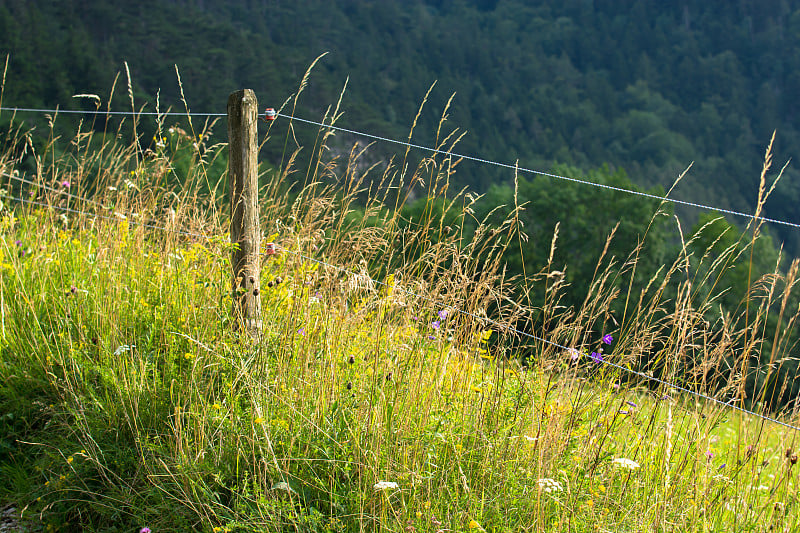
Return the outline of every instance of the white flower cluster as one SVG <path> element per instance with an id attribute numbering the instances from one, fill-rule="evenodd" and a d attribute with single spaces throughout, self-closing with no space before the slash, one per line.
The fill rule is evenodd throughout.
<path id="1" fill-rule="evenodd" d="M 553 492 L 559 492 L 563 491 L 563 487 L 561 483 L 551 478 L 544 478 L 536 480 L 538 485 L 543 491 L 548 493 Z"/>
<path id="2" fill-rule="evenodd" d="M 387 481 L 380 481 L 373 486 L 374 490 L 378 491 L 394 489 L 398 489 L 399 485 L 395 482 Z"/>
<path id="3" fill-rule="evenodd" d="M 635 461 L 625 458 L 615 458 L 611 463 L 624 468 L 634 470 L 640 468 L 640 464 Z"/>

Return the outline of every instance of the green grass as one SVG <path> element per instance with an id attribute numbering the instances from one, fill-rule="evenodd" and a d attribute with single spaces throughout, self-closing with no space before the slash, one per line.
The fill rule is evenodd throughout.
<path id="1" fill-rule="evenodd" d="M 131 149 L 86 138 L 35 176 L 34 198 L 53 207 L 4 201 L 0 216 L 0 478 L 0 499 L 23 508 L 23 518 L 50 531 L 220 531 L 494 531 L 794 531 L 800 524 L 796 514 L 795 431 L 660 387 L 650 388 L 590 359 L 605 332 L 616 337 L 603 357 L 631 367 L 656 344 L 668 379 L 683 377 L 687 349 L 708 353 L 695 368 L 723 368 L 727 360 L 712 357 L 721 344 L 705 335 L 711 328 L 700 319 L 707 301 L 665 300 L 661 288 L 682 263 L 680 257 L 623 318 L 610 316 L 611 302 L 626 296 L 612 280 L 623 278 L 635 263 L 601 259 L 597 279 L 583 309 L 559 316 L 555 291 L 538 315 L 552 318 L 548 339 L 586 352 L 577 363 L 561 348 L 541 342 L 524 367 L 507 328 L 533 311 L 508 300 L 511 282 L 502 273 L 503 238 L 520 232 L 512 217 L 500 229 L 481 226 L 471 239 L 442 221 L 470 199 L 451 194 L 441 217 L 428 210 L 416 224 L 400 231 L 401 183 L 424 184 L 433 206 L 447 191 L 448 158 L 428 159 L 412 172 L 390 166 L 376 178 L 359 168 L 357 151 L 328 161 L 321 132 L 317 164 L 291 189 L 292 164 L 264 174 L 264 233 L 284 251 L 261 259 L 263 331 L 256 341 L 238 333 L 231 311 L 229 257 L 224 210 L 206 171 L 217 159 L 180 153 L 189 181 L 177 189 L 169 186 L 175 147 L 166 147 L 140 162 Z M 65 196 L 56 185 L 65 180 L 80 192 L 85 170 L 97 179 L 93 201 Z M 0 169 L 11 174 L 16 163 L 10 151 L 0 158 Z M 490 310 L 499 322 L 491 328 L 474 316 Z M 545 271 L 530 275 L 534 285 L 554 278 Z M 209 238 L 144 227 L 140 221 Z M 743 327 L 733 319 L 725 331 L 735 337 Z M 62 210 L 66 206 L 102 215 L 97 217 Z M 753 297 L 753 318 L 759 320 L 760 301 Z M 364 217 L 351 214 L 358 201 Z M 733 376 L 728 391 L 742 386 Z"/>

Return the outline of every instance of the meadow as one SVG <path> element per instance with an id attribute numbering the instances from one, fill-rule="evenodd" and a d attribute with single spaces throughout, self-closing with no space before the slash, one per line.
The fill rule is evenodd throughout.
<path id="1" fill-rule="evenodd" d="M 261 232 L 277 253 L 262 252 L 262 330 L 254 339 L 242 332 L 231 309 L 231 273 L 224 180 L 215 173 L 226 146 L 209 144 L 209 130 L 224 123 L 173 125 L 161 116 L 145 151 L 119 134 L 85 126 L 62 150 L 56 139 L 34 155 L 35 172 L 20 172 L 21 146 L 33 146 L 23 123 L 7 133 L 0 161 L 4 187 L 0 215 L 0 504 L 16 504 L 20 530 L 39 531 L 395 531 L 400 532 L 797 531 L 797 418 L 793 410 L 768 411 L 771 378 L 792 355 L 788 339 L 797 309 L 790 305 L 798 263 L 756 281 L 740 309 L 713 323 L 706 318 L 714 293 L 698 290 L 747 257 L 759 233 L 758 224 L 720 259 L 700 258 L 699 274 L 689 276 L 687 255 L 678 254 L 639 292 L 630 291 L 639 249 L 620 259 L 598 250 L 596 276 L 581 308 L 565 310 L 558 303 L 568 286 L 554 264 L 527 276 L 525 286 L 545 294 L 546 306 L 534 308 L 509 294 L 523 282 L 505 276 L 502 255 L 509 242 L 526 236 L 513 214 L 501 225 L 478 224 L 474 233 L 462 230 L 477 196 L 448 188 L 456 162 L 443 153 L 424 157 L 418 165 L 407 166 L 408 151 L 389 163 L 362 165 L 363 149 L 331 150 L 332 130 L 321 128 L 315 146 L 293 149 L 290 132 L 276 120 L 263 142 L 290 146 L 280 167 L 263 167 Z M 403 207 L 414 194 L 427 197 L 431 207 L 411 222 L 404 218 Z M 767 335 L 774 342 L 768 366 L 751 369 L 751 360 Z M 753 373 L 763 373 L 761 396 L 744 404 L 741 394 Z M 773 332 L 762 327 L 775 312 L 786 318 Z M 767 151 L 761 189 L 766 198 L 770 156 Z"/>

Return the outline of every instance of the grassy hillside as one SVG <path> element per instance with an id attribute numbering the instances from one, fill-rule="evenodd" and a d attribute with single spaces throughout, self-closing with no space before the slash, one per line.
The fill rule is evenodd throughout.
<path id="1" fill-rule="evenodd" d="M 776 272 L 753 283 L 746 308 L 709 323 L 703 313 L 716 302 L 711 287 L 720 274 L 747 255 L 748 245 L 699 263 L 698 277 L 689 277 L 687 247 L 640 291 L 630 293 L 638 251 L 620 259 L 600 253 L 593 285 L 567 321 L 560 308 L 564 273 L 552 268 L 530 273 L 526 287 L 546 294 L 545 305 L 535 309 L 507 298 L 509 283 L 500 258 L 510 242 L 526 239 L 517 211 L 491 225 L 479 223 L 468 239 L 462 229 L 474 200 L 466 196 L 444 197 L 454 161 L 439 154 L 404 172 L 402 167 L 363 169 L 358 150 L 328 159 L 329 131 L 319 131 L 318 164 L 299 169 L 291 162 L 262 174 L 262 229 L 280 253 L 262 257 L 263 333 L 255 340 L 237 333 L 232 315 L 225 197 L 209 177 L 220 147 L 203 147 L 201 133 L 165 128 L 146 158 L 111 134 L 78 133 L 67 152 L 37 152 L 37 174 L 18 173 L 18 153 L 3 151 L 0 162 L 5 190 L 0 211 L 0 478 L 0 501 L 16 503 L 26 524 L 49 531 L 380 531 L 645 531 L 796 530 L 797 431 L 642 378 L 626 369 L 638 370 L 739 406 L 747 379 L 756 376 L 758 396 L 747 401 L 759 412 L 786 382 L 775 382 L 793 347 L 782 344 L 792 327 L 762 328 L 776 306 L 788 319 L 796 310 L 785 305 L 796 282 L 796 262 L 786 277 Z M 399 178 L 427 191 L 427 206 L 411 225 L 401 217 L 407 190 L 396 187 Z M 754 332 L 774 340 L 771 360 L 759 367 L 752 356 L 763 339 Z M 547 338 L 524 343 L 510 323 Z M 169 176 L 177 166 L 187 174 L 180 187 Z M 16 148 L 27 133 L 21 129 L 5 142 Z M 268 143 L 283 143 L 287 132 L 271 131 Z M 365 189 L 373 172 L 383 186 Z M 785 412 L 782 421 L 797 423 L 793 412 Z M 357 196 L 366 211 L 353 213 Z M 91 173 L 93 191 L 82 189 Z"/>

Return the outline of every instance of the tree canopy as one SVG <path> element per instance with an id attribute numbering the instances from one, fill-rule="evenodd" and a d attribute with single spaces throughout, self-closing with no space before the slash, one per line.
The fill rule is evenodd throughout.
<path id="1" fill-rule="evenodd" d="M 638 187 L 668 186 L 693 161 L 692 171 L 673 193 L 675 197 L 751 212 L 756 196 L 760 159 L 773 130 L 777 128 L 777 159 L 788 159 L 800 139 L 797 94 L 800 89 L 800 7 L 784 2 L 658 2 L 643 0 L 622 3 L 599 0 L 543 0 L 533 3 L 516 0 L 412 0 L 405 2 L 238 0 L 215 2 L 209 0 L 38 2 L 6 0 L 0 3 L 0 55 L 10 54 L 3 105 L 72 108 L 92 105 L 72 98 L 74 94 L 93 93 L 107 98 L 120 71 L 115 93 L 115 108 L 130 108 L 122 62 L 129 63 L 137 107 L 147 103 L 153 111 L 157 92 L 163 108 L 183 109 L 176 64 L 186 99 L 193 111 L 223 112 L 228 93 L 245 86 L 255 89 L 263 104 L 279 107 L 295 89 L 313 58 L 328 53 L 312 74 L 297 113 L 316 119 L 335 101 L 348 78 L 340 124 L 355 130 L 404 139 L 428 88 L 436 81 L 413 137 L 422 144 L 432 144 L 446 103 L 454 92 L 445 127 L 468 132 L 457 147 L 460 152 L 543 170 L 558 162 L 589 169 L 607 163 L 613 168 L 625 168 Z M 792 168 L 767 205 L 768 217 L 794 220 L 800 193 L 797 173 Z M 463 164 L 456 179 L 482 193 L 496 181 L 511 181 L 512 173 L 483 165 Z M 795 231 L 775 227 L 775 238 L 797 252 L 800 239 Z M 397 147 L 376 145 L 374 150 L 386 154 Z"/>

